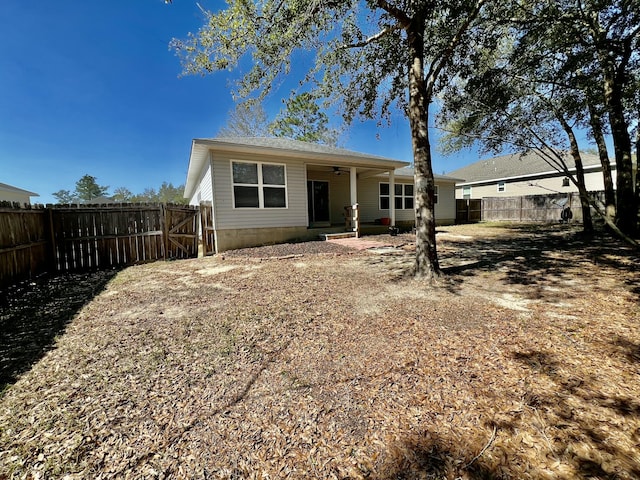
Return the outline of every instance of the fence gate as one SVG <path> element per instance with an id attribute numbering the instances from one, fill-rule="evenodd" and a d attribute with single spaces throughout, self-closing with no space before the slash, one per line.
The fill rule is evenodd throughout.
<path id="1" fill-rule="evenodd" d="M 475 223 L 481 221 L 482 207 L 482 199 L 456 199 L 456 223 Z"/>
<path id="2" fill-rule="evenodd" d="M 165 221 L 164 229 L 165 233 L 165 259 L 174 259 L 197 258 L 198 252 L 198 207 L 171 205 L 164 206 L 165 213 L 164 217 Z"/>
<path id="3" fill-rule="evenodd" d="M 205 256 L 215 254 L 215 239 L 213 223 L 213 211 L 212 206 L 206 203 L 201 203 L 200 208 L 201 227 L 203 247 L 203 252 Z"/>

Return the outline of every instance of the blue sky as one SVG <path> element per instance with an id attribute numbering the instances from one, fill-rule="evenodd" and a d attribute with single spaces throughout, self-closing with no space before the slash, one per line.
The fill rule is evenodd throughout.
<path id="1" fill-rule="evenodd" d="M 190 147 L 192 138 L 213 137 L 226 122 L 233 105 L 228 86 L 231 75 L 225 72 L 207 76 L 180 77 L 180 61 L 167 46 L 173 37 L 184 38 L 202 25 L 203 17 L 194 0 L 177 0 L 169 6 L 162 0 L 115 0 L 97 1 L 59 0 L 54 2 L 15 0 L 1 0 L 0 5 L 0 123 L 0 182 L 39 193 L 33 200 L 39 203 L 55 203 L 52 193 L 62 189 L 73 190 L 78 179 L 86 174 L 96 177 L 100 186 L 125 187 L 137 194 L 149 187 L 157 188 L 165 181 L 178 185 L 185 182 Z M 397 114 L 391 126 L 377 128 L 375 122 L 354 124 L 342 142 L 345 148 L 407 161 L 412 159 L 410 135 L 406 119 Z M 477 160 L 477 155 L 468 151 L 447 157 L 440 156 L 434 147 L 434 173 L 448 172 Z M 270 116 L 275 116 L 289 90 L 283 90 L 269 99 L 266 108 Z M 223 2 L 202 0 L 200 5 L 216 10 Z"/>

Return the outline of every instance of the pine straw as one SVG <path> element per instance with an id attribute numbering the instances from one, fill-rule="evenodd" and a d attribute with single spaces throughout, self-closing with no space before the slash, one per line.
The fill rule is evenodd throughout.
<path id="1" fill-rule="evenodd" d="M 637 256 L 612 240 L 582 241 L 574 231 L 553 227 L 540 232 L 517 228 L 457 227 L 441 232 L 439 247 L 447 280 L 434 289 L 400 275 L 411 265 L 410 237 L 393 239 L 401 247 L 387 255 L 331 249 L 331 253 L 288 253 L 282 246 L 202 259 L 148 265 L 126 269 L 76 315 L 55 347 L 0 398 L 0 478 L 372 478 L 376 479 L 499 478 L 536 479 L 607 478 L 640 478 L 640 349 Z"/>

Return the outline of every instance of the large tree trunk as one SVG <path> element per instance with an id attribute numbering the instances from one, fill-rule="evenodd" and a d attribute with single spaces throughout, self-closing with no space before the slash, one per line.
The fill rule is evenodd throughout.
<path id="1" fill-rule="evenodd" d="M 583 220 L 583 231 L 586 233 L 593 233 L 593 224 L 590 206 L 590 202 L 587 194 L 585 180 L 584 169 L 581 157 L 575 137 L 572 138 L 571 153 L 576 166 L 576 179 L 578 184 L 582 186 L 580 196 Z"/>
<path id="2" fill-rule="evenodd" d="M 593 232 L 593 224 L 590 207 L 590 203 L 586 188 L 584 169 L 579 149 L 578 143 L 573 130 L 566 120 L 562 115 L 556 115 L 569 139 L 570 145 L 570 152 L 574 161 L 576 169 L 576 176 L 577 186 L 579 190 L 582 210 L 583 222 L 583 229 L 585 233 L 589 233 Z"/>
<path id="3" fill-rule="evenodd" d="M 608 110 L 612 136 L 615 150 L 616 168 L 617 203 L 617 224 L 621 231 L 628 235 L 633 236 L 636 230 L 638 209 L 634 190 L 633 173 L 633 168 L 631 156 L 631 142 L 624 113 L 622 88 L 613 70 L 615 67 L 611 66 L 605 70 L 605 99 Z"/>
<path id="4" fill-rule="evenodd" d="M 428 128 L 428 110 L 430 101 L 424 78 L 424 21 L 414 19 L 407 29 L 407 37 L 410 63 L 409 68 L 409 110 L 408 114 L 411 127 L 414 161 L 416 236 L 416 252 L 415 275 L 431 281 L 441 276 L 436 247 L 436 225 L 434 211 L 435 185 L 431 162 L 431 155 Z"/>
<path id="5" fill-rule="evenodd" d="M 636 208 L 640 211 L 640 112 L 638 112 L 638 123 L 636 126 Z"/>
<path id="6" fill-rule="evenodd" d="M 615 191 L 611 171 L 611 167 L 604 135 L 602 128 L 602 122 L 601 115 L 593 104 L 589 103 L 590 123 L 594 139 L 596 143 L 602 168 L 603 176 L 605 199 L 605 210 L 606 214 L 609 219 L 615 219 L 615 206 L 616 202 Z"/>

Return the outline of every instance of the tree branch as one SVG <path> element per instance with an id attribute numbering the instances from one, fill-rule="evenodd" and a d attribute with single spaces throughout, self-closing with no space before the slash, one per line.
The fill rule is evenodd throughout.
<path id="1" fill-rule="evenodd" d="M 340 47 L 341 49 L 360 48 L 366 46 L 395 31 L 404 29 L 399 24 L 394 26 L 390 26 L 385 28 L 381 31 L 376 34 L 369 37 L 362 41 L 356 43 L 350 44 L 346 44 Z"/>
<path id="2" fill-rule="evenodd" d="M 376 0 L 376 5 L 396 19 L 399 22 L 402 29 L 406 29 L 411 23 L 411 18 L 402 10 L 390 4 L 385 0 Z"/>
<path id="3" fill-rule="evenodd" d="M 450 58 L 455 48 L 462 39 L 462 36 L 469 26 L 477 17 L 481 9 L 485 2 L 485 0 L 478 0 L 478 1 L 474 9 L 460 27 L 445 49 L 439 57 L 439 60 L 431 64 L 428 74 L 426 76 L 426 85 L 428 96 L 430 99 L 438 76 L 441 71 L 451 58 Z"/>

